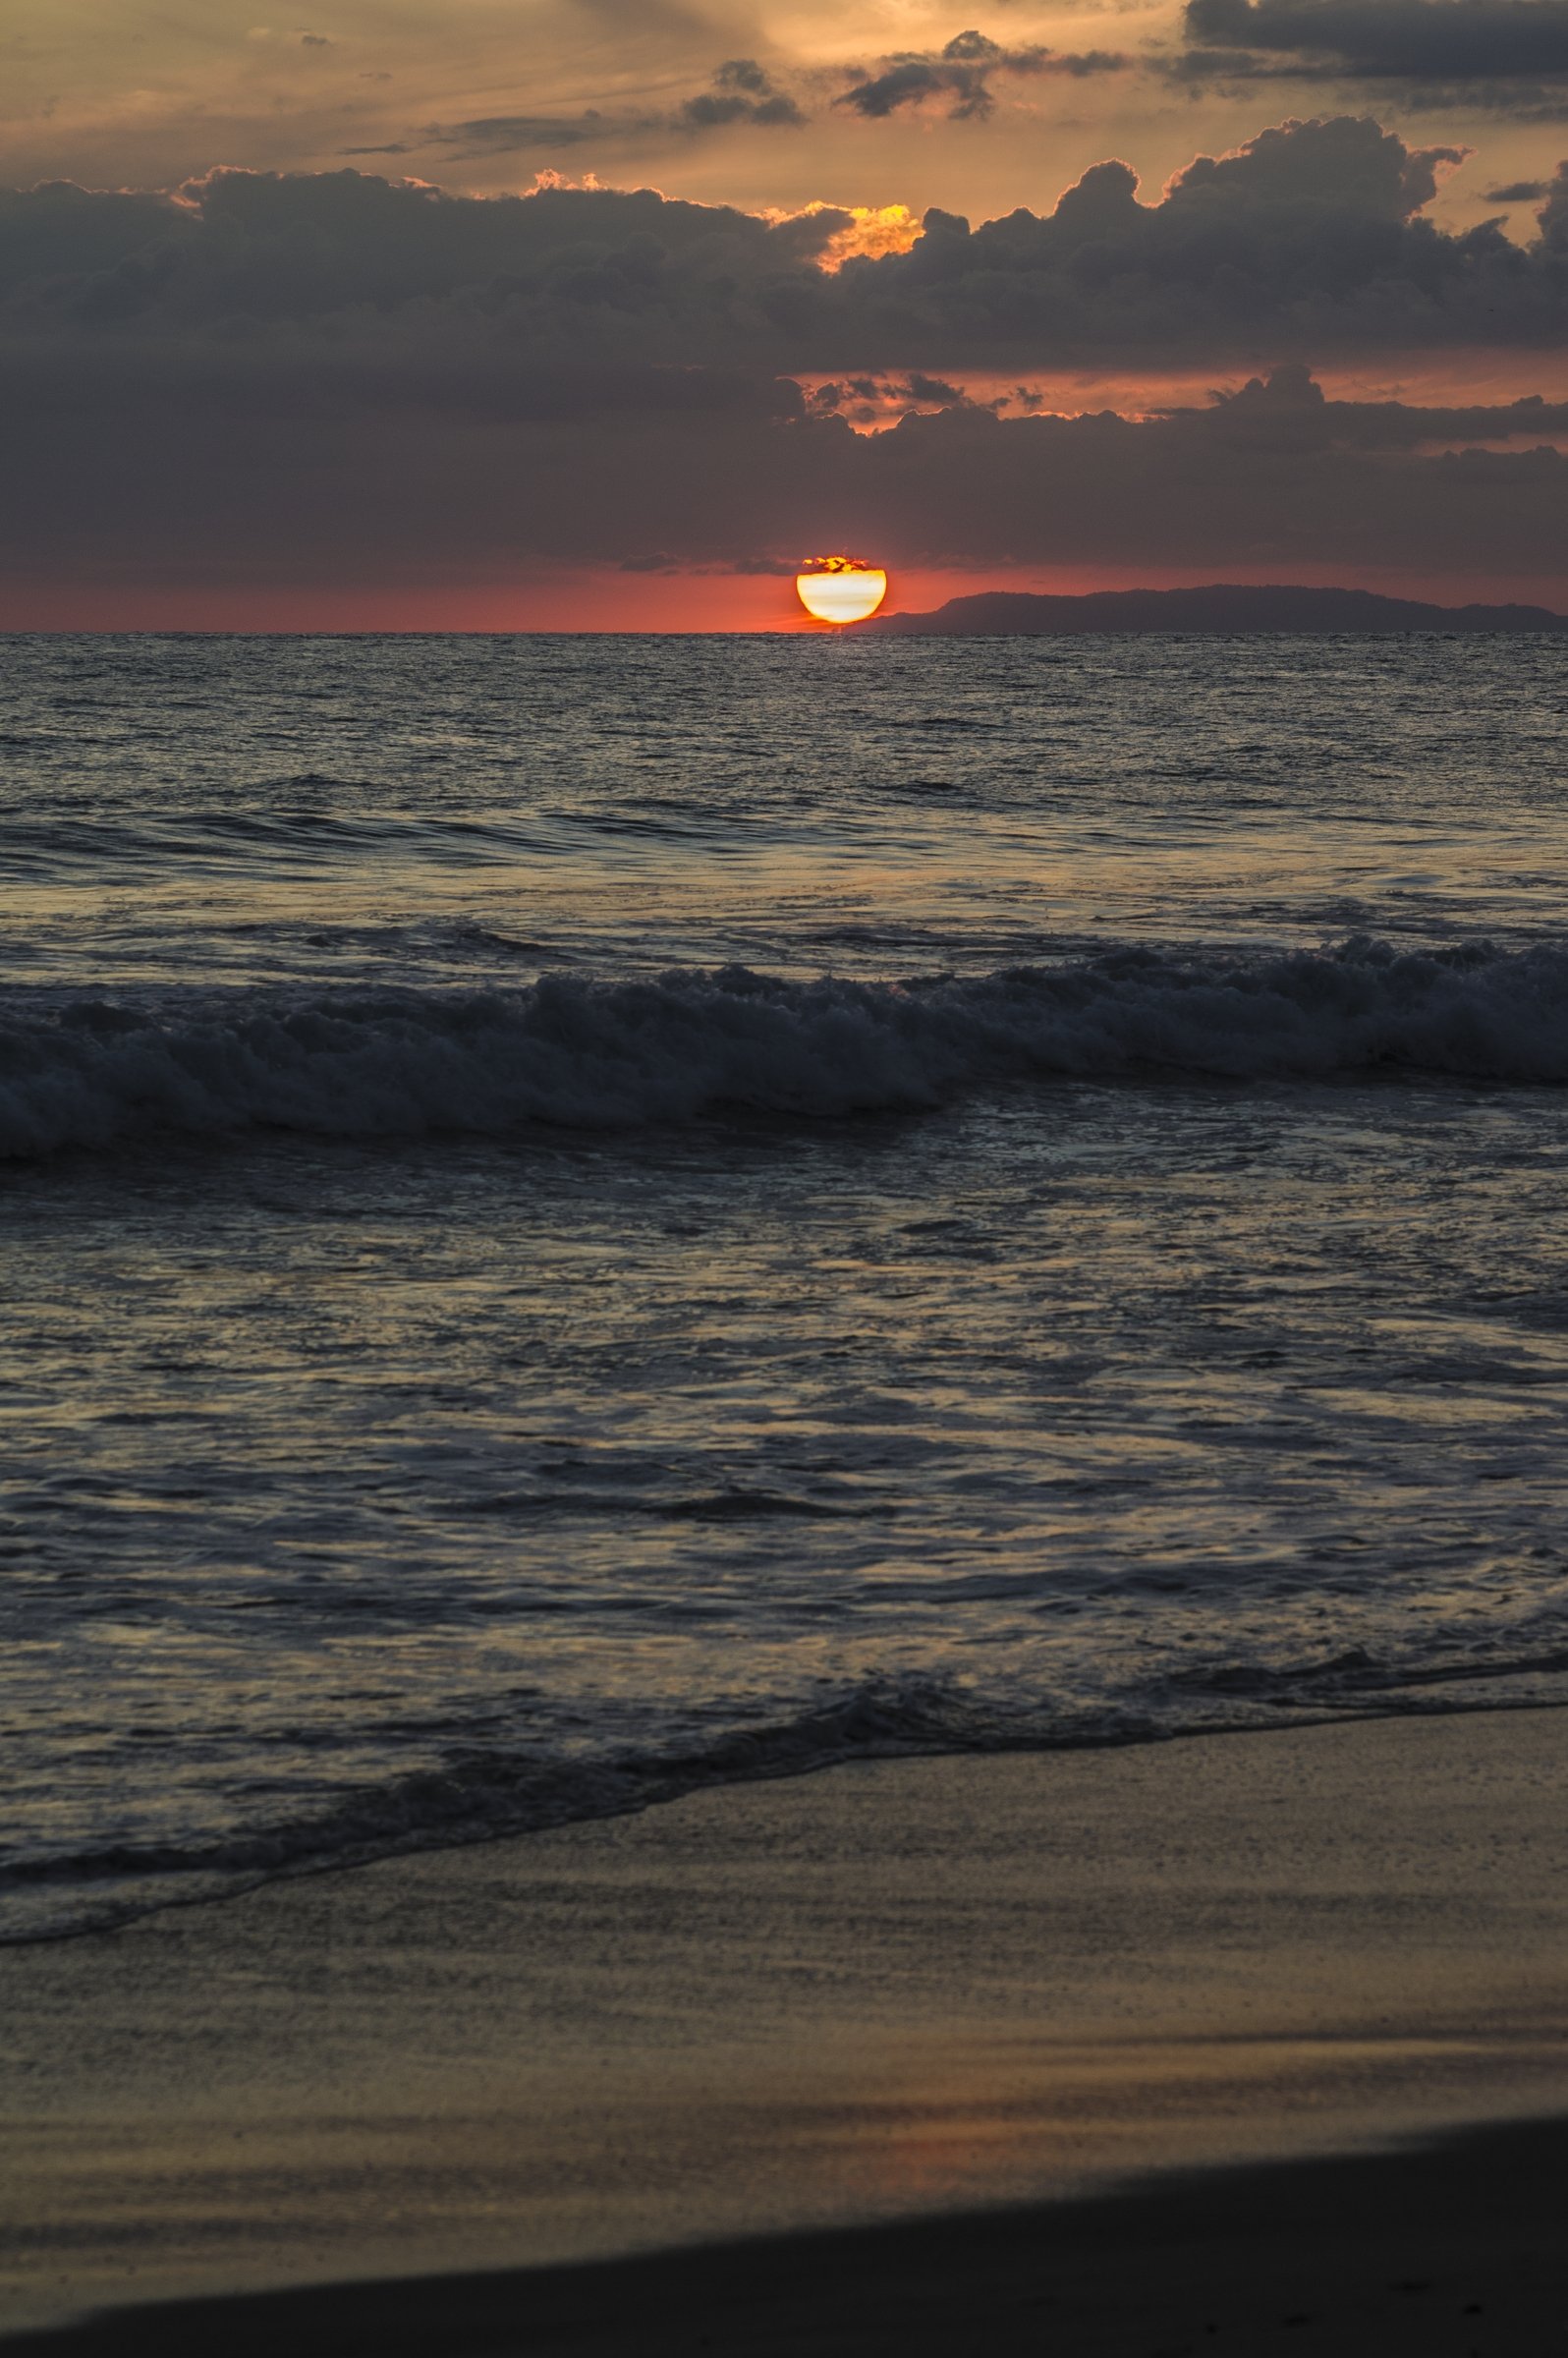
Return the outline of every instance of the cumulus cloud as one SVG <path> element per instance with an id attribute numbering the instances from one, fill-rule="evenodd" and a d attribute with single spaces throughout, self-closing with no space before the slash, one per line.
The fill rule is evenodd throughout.
<path id="1" fill-rule="evenodd" d="M 928 364 L 953 366 L 957 348 L 995 366 L 1122 357 L 1153 361 L 1201 352 L 1305 354 L 1439 345 L 1549 344 L 1561 338 L 1568 296 L 1556 199 L 1542 212 L 1540 240 L 1521 251 L 1494 224 L 1456 234 L 1438 229 L 1423 212 L 1459 149 L 1411 147 L 1368 119 L 1342 118 L 1281 125 L 1223 157 L 1201 157 L 1173 180 L 1158 203 L 1142 203 L 1136 173 L 1115 159 L 1092 167 L 1044 218 L 1023 210 L 976 229 L 952 215 L 928 213 L 922 242 L 908 254 L 843 273 L 868 321 L 923 320 Z"/>
<path id="2" fill-rule="evenodd" d="M 1198 158 L 1149 203 L 1127 163 L 1096 164 L 1044 215 L 1023 209 L 978 227 L 934 209 L 908 250 L 854 255 L 833 275 L 819 267 L 857 228 L 850 212 L 823 205 L 784 219 L 666 199 L 652 191 L 545 188 L 527 197 L 463 198 L 351 170 L 309 176 L 218 172 L 169 197 L 90 194 L 61 185 L 0 197 L 0 323 L 13 337 L 219 340 L 231 351 L 288 321 L 338 359 L 364 346 L 391 371 L 399 354 L 484 352 L 487 366 L 544 363 L 797 371 L 1022 369 L 1133 363 L 1214 365 L 1463 346 L 1560 347 L 1568 324 L 1568 207 L 1562 173 L 1547 188 L 1534 244 L 1518 247 L 1493 222 L 1460 233 L 1436 227 L 1425 210 L 1459 149 L 1412 146 L 1364 117 L 1279 125 L 1226 155 Z"/>
<path id="3" fill-rule="evenodd" d="M 1176 178 L 1168 195 L 1178 204 L 1216 201 L 1227 209 L 1256 204 L 1309 208 L 1330 205 L 1338 212 L 1383 222 L 1405 222 L 1430 202 L 1437 191 L 1440 171 L 1464 163 L 1467 151 L 1443 145 L 1411 150 L 1397 138 L 1365 119 L 1341 118 L 1303 124 L 1294 122 L 1264 131 L 1241 148 L 1217 158 L 1201 157 Z"/>

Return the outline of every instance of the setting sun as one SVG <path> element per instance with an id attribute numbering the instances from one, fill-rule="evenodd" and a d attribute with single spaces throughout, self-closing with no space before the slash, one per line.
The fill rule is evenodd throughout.
<path id="1" fill-rule="evenodd" d="M 847 556 L 810 559 L 796 579 L 797 591 L 805 608 L 816 619 L 838 625 L 863 621 L 876 611 L 886 594 L 888 578 L 884 570 L 868 567 Z"/>

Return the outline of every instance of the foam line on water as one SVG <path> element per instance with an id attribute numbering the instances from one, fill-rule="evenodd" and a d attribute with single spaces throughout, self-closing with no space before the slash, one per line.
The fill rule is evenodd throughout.
<path id="1" fill-rule="evenodd" d="M 121 1842 L 56 1855 L 44 1850 L 0 1860 L 0 1947 L 105 1928 L 165 1906 L 217 1898 L 276 1879 L 623 1815 L 701 1791 L 811 1772 L 854 1760 L 1100 1748 L 1321 1720 L 1562 1703 L 1568 1649 L 1550 1646 L 1461 1662 L 1436 1658 L 1378 1661 L 1358 1650 L 1322 1661 L 1222 1664 L 1144 1697 L 1075 1709 L 981 1694 L 928 1675 L 894 1675 L 802 1702 L 795 1712 L 641 1750 L 563 1755 L 544 1742 L 461 1744 L 386 1782 L 343 1791 L 326 1808 L 219 1830 L 192 1828 L 186 1839 Z"/>

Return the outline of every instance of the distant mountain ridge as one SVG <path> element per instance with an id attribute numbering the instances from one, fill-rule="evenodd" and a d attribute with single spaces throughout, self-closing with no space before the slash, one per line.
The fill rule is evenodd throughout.
<path id="1" fill-rule="evenodd" d="M 1568 618 L 1545 608 L 1522 604 L 1446 606 L 1384 596 L 1359 590 L 1290 586 L 1216 585 L 1188 589 L 1109 590 L 1079 595 L 993 591 L 953 598 L 932 612 L 880 614 L 857 628 L 885 635 L 1059 635 L 1155 633 L 1276 634 L 1568 633 Z"/>

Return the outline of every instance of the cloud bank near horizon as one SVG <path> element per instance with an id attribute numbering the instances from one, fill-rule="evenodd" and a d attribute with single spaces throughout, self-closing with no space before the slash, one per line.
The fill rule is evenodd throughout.
<path id="1" fill-rule="evenodd" d="M 1310 371 L 1339 360 L 1396 374 L 1401 357 L 1492 354 L 1527 375 L 1562 354 L 1568 324 L 1568 167 L 1540 187 L 1535 237 L 1516 245 L 1494 224 L 1447 231 L 1427 215 L 1457 149 L 1414 146 L 1364 117 L 1286 122 L 1226 154 L 1197 158 L 1150 203 L 1124 162 L 1094 165 L 1043 215 L 1023 209 L 978 226 L 933 210 L 906 250 L 834 260 L 857 222 L 835 207 L 772 216 L 632 192 L 548 186 L 525 197 L 473 198 L 349 170 L 297 176 L 217 171 L 170 196 L 51 187 L 0 194 L 0 319 L 11 361 L 0 394 L 8 575 L 33 578 L 311 581 L 494 579 L 532 563 L 768 569 L 803 548 L 855 541 L 896 566 L 1194 566 L 1223 570 L 1421 569 L 1447 578 L 1563 580 L 1568 530 L 1568 407 L 1552 401 L 1324 401 Z M 1169 372 L 1176 363 L 1233 385 L 1208 404 L 1133 416 L 1049 415 L 1026 383 L 1086 366 Z M 851 431 L 855 384 L 912 405 L 885 432 Z M 964 382 L 1003 370 L 1020 382 L 1019 416 L 964 395 Z M 768 92 L 740 79 L 733 95 L 762 105 Z"/>

